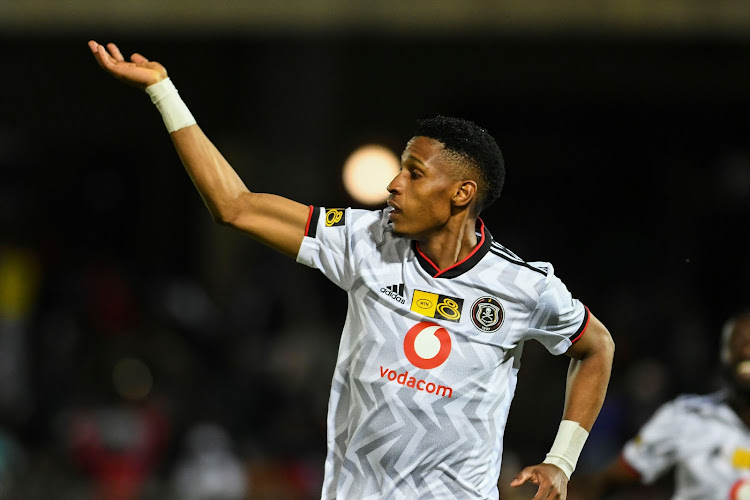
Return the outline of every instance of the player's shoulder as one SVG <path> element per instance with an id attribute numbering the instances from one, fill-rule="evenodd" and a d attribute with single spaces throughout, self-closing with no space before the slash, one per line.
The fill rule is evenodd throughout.
<path id="1" fill-rule="evenodd" d="M 544 282 L 555 273 L 552 264 L 548 262 L 534 261 L 526 261 L 514 252 L 494 239 L 489 247 L 489 257 L 503 263 L 516 268 L 517 272 L 526 276 L 529 280 Z"/>

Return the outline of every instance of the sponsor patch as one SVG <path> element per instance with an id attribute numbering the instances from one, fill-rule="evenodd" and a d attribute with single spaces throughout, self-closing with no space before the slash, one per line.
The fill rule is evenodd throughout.
<path id="1" fill-rule="evenodd" d="M 408 371 L 401 373 L 396 372 L 395 370 L 380 366 L 380 376 L 390 382 L 396 383 L 413 389 L 417 391 L 422 391 L 442 397 L 452 398 L 453 388 L 429 381 L 418 379 L 414 376 L 410 376 Z"/>
<path id="2" fill-rule="evenodd" d="M 734 452 L 732 458 L 732 465 L 736 468 L 746 469 L 750 468 L 750 450 L 742 448 L 737 448 Z"/>
<path id="3" fill-rule="evenodd" d="M 487 296 L 480 298 L 473 303 L 471 311 L 471 319 L 475 327 L 481 331 L 491 333 L 499 329 L 504 320 L 504 311 L 500 302 L 496 299 L 492 297 Z"/>
<path id="4" fill-rule="evenodd" d="M 411 310 L 427 317 L 455 322 L 459 322 L 461 317 L 461 311 L 463 304 L 463 299 L 433 293 L 419 290 L 415 290 L 413 296 L 411 306 Z"/>
<path id="5" fill-rule="evenodd" d="M 736 481 L 730 490 L 729 496 L 729 500 L 742 500 L 747 498 L 750 494 L 750 479 L 744 478 Z"/>
<path id="6" fill-rule="evenodd" d="M 324 220 L 326 227 L 341 226 L 345 225 L 345 213 L 344 209 L 326 209 L 325 216 Z"/>
<path id="7" fill-rule="evenodd" d="M 404 339 L 404 351 L 407 358 L 415 367 L 423 369 L 432 369 L 444 363 L 448 358 L 451 352 L 452 344 L 450 335 L 446 329 L 435 323 L 429 322 L 421 322 L 409 329 Z"/>

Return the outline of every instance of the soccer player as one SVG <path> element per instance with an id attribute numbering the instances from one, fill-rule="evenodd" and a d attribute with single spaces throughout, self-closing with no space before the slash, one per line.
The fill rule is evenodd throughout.
<path id="1" fill-rule="evenodd" d="M 89 47 L 103 69 L 127 83 L 146 90 L 161 113 L 182 162 L 215 220 L 238 230 L 305 265 L 318 269 L 348 293 L 348 308 L 330 395 L 327 426 L 328 448 L 322 497 L 326 499 L 498 499 L 497 482 L 501 465 L 502 441 L 524 342 L 535 338 L 552 353 L 571 356 L 563 419 L 546 460 L 521 471 L 511 484 L 516 487 L 528 481 L 539 485 L 534 499 L 565 498 L 568 480 L 605 397 L 615 347 L 608 331 L 564 286 L 549 263 L 527 263 L 496 241 L 478 214 L 500 194 L 504 178 L 503 157 L 492 136 L 471 122 L 443 117 L 423 121 L 403 152 L 401 172 L 389 183 L 388 209 L 373 211 L 306 206 L 279 196 L 250 192 L 233 169 L 203 133 L 160 64 L 134 53 L 128 62 L 114 44 L 102 45 L 90 40 Z"/>
<path id="2" fill-rule="evenodd" d="M 605 470 L 590 477 L 579 477 L 572 486 L 579 498 L 599 499 L 608 493 L 641 483 L 650 484 L 671 470 L 675 470 L 675 492 L 672 498 L 682 500 L 742 500 L 750 498 L 750 309 L 729 319 L 723 327 L 720 351 L 720 366 L 726 389 L 707 395 L 683 395 L 663 405 L 643 427 L 635 438 L 626 443 L 620 457 Z"/>

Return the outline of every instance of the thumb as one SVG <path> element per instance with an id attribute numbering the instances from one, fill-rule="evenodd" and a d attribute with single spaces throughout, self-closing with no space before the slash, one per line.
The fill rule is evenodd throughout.
<path id="1" fill-rule="evenodd" d="M 132 62 L 137 63 L 141 63 L 150 62 L 147 58 L 142 55 L 138 53 L 133 53 L 130 58 Z"/>
<path id="2" fill-rule="evenodd" d="M 533 475 L 529 468 L 525 468 L 511 481 L 510 486 L 515 487 L 521 486 L 523 484 L 528 481 L 535 482 Z"/>

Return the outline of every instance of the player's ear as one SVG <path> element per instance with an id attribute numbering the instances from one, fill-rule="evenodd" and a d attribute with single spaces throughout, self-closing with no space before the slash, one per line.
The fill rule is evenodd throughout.
<path id="1" fill-rule="evenodd" d="M 472 180 L 463 180 L 458 184 L 452 200 L 453 205 L 458 208 L 466 207 L 469 206 L 476 196 L 477 190 L 477 183 Z"/>

